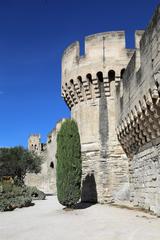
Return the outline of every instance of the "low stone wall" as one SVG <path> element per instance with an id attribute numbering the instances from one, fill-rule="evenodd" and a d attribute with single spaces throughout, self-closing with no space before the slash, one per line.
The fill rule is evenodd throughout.
<path id="1" fill-rule="evenodd" d="M 56 194 L 56 176 L 55 168 L 51 168 L 50 166 L 51 160 L 54 162 L 55 162 L 55 157 L 53 154 L 52 159 L 50 159 L 50 157 L 48 153 L 47 148 L 45 151 L 40 154 L 43 158 L 43 163 L 41 167 L 41 172 L 37 174 L 33 173 L 28 173 L 25 178 L 25 184 L 29 186 L 35 186 L 40 190 L 44 192 L 46 194 Z"/>
<path id="2" fill-rule="evenodd" d="M 142 151 L 134 156 L 130 163 L 130 182 L 131 200 L 135 206 L 141 207 L 148 210 L 152 211 L 156 214 L 160 216 L 160 144 L 153 146 Z"/>

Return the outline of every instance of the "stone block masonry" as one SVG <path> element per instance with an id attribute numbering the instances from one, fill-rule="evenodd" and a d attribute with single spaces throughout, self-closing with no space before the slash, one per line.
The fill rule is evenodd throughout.
<path id="1" fill-rule="evenodd" d="M 71 115 L 76 121 L 78 125 L 81 139 L 82 161 L 82 201 L 106 203 L 104 202 L 113 202 L 117 200 L 130 200 L 137 206 L 153 211 L 155 214 L 160 215 L 160 105 L 160 6 L 158 6 L 146 30 L 135 32 L 135 49 L 127 49 L 125 45 L 125 34 L 123 31 L 105 32 L 89 36 L 85 38 L 85 52 L 84 56 L 80 56 L 79 42 L 72 43 L 64 52 L 62 59 L 62 83 L 61 88 L 62 96 L 71 111 Z M 47 159 L 51 159 L 52 154 L 57 145 L 54 139 L 53 145 L 46 144 Z M 39 152 L 39 142 L 35 144 L 35 140 L 39 138 L 39 135 L 33 137 L 30 147 Z"/>
<path id="2" fill-rule="evenodd" d="M 103 203 L 113 201 L 118 198 L 122 200 L 128 198 L 128 191 L 127 187 L 129 182 L 128 165 L 128 160 L 117 138 L 115 130 L 115 118 L 116 114 L 115 105 L 115 95 L 116 87 L 120 82 L 125 69 L 135 50 L 126 49 L 125 44 L 125 34 L 122 30 L 118 32 L 109 32 L 97 34 L 85 38 L 85 56 L 79 56 L 79 43 L 77 42 L 69 46 L 65 51 L 62 60 L 62 95 L 68 106 L 71 110 L 72 118 L 74 118 L 78 124 L 80 133 L 83 162 L 82 201 L 96 201 Z M 135 37 L 137 42 L 140 33 L 137 33 Z"/>
<path id="3" fill-rule="evenodd" d="M 143 208 L 151 210 L 160 216 L 160 180 L 159 182 L 160 174 L 160 167 L 159 163 L 160 153 L 159 151 L 160 147 L 160 73 L 160 6 L 158 6 L 148 26 L 141 39 L 137 45 L 136 50 L 129 63 L 124 74 L 121 82 L 116 89 L 116 96 L 117 116 L 116 121 L 118 138 L 125 152 L 130 160 L 130 180 L 131 200 L 134 204 Z"/>
<path id="4" fill-rule="evenodd" d="M 82 185 L 83 189 L 82 194 L 83 200 L 90 201 L 107 202 L 119 199 L 123 200 L 130 196 L 130 200 L 140 207 L 152 210 L 154 213 L 159 214 L 159 160 L 160 128 L 160 23 L 160 7 L 158 6 L 152 19 L 146 31 L 135 31 L 135 50 L 130 50 L 125 48 L 125 36 L 124 32 L 109 32 L 97 34 L 90 36 L 85 39 L 85 52 L 84 56 L 79 56 L 79 43 L 77 42 L 69 46 L 65 51 L 62 60 L 62 96 L 71 110 L 72 117 L 77 121 L 80 131 L 83 160 L 83 180 Z"/>
<path id="5" fill-rule="evenodd" d="M 160 216 L 160 143 L 159 145 L 153 146 L 146 149 L 139 153 L 134 156 L 130 163 L 130 170 L 131 174 L 130 183 L 131 198 L 130 200 L 132 201 L 134 205 L 151 211 L 159 216 Z"/>

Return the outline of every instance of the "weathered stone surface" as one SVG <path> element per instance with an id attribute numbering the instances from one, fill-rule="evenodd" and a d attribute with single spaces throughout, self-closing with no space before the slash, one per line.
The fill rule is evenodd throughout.
<path id="1" fill-rule="evenodd" d="M 156 11 L 151 21 L 138 44 L 137 42 L 136 50 L 127 67 L 122 79 L 121 86 L 117 87 L 116 91 L 117 111 L 117 116 L 116 121 L 118 138 L 123 148 L 130 159 L 130 167 L 129 171 L 131 199 L 135 205 L 152 211 L 160 216 L 160 159 L 160 90 L 159 86 L 160 82 L 160 26 L 160 5 Z"/>
<path id="2" fill-rule="evenodd" d="M 128 190 L 125 187 L 129 180 L 128 176 L 128 160 L 123 151 L 117 139 L 115 131 L 115 118 L 116 114 L 115 105 L 115 96 L 116 86 L 120 81 L 124 70 L 133 54 L 133 50 L 127 49 L 125 47 L 125 36 L 124 32 L 107 32 L 105 33 L 97 34 L 90 36 L 85 39 L 85 55 L 81 57 L 79 54 L 79 43 L 77 42 L 68 47 L 64 53 L 62 61 L 62 95 L 71 110 L 72 117 L 77 121 L 80 133 L 83 159 L 82 201 L 97 201 L 102 203 L 112 201 L 117 198 L 126 198 Z"/>
<path id="3" fill-rule="evenodd" d="M 56 156 L 57 142 L 56 144 L 57 134 L 61 126 L 61 122 L 57 123 L 56 128 L 51 131 L 48 135 L 47 141 L 46 144 L 42 144 L 40 139 L 40 135 L 39 134 L 35 134 L 30 136 L 28 142 L 28 149 L 31 151 L 35 151 L 40 155 L 42 156 L 43 160 L 42 168 L 41 173 L 37 174 L 30 174 L 32 173 L 27 174 L 26 178 L 25 179 L 25 183 L 30 186 L 35 186 L 39 189 L 47 194 L 56 194 Z"/>
<path id="4" fill-rule="evenodd" d="M 102 202 L 126 199 L 129 195 L 134 204 L 151 210 L 159 214 L 158 206 L 159 196 L 159 162 L 158 145 L 160 142 L 160 52 L 160 7 L 158 7 L 146 31 L 135 31 L 135 43 L 136 47 L 135 51 L 126 49 L 124 32 L 112 32 L 93 35 L 86 38 L 85 43 L 85 55 L 81 57 L 79 54 L 79 43 L 77 42 L 68 47 L 64 53 L 62 61 L 62 95 L 71 110 L 72 116 L 77 122 L 80 130 L 83 159 L 83 181 L 86 188 L 84 191 L 84 199 L 91 200 L 95 198 L 95 192 L 97 195 L 97 201 Z M 117 140 L 115 132 L 116 127 L 117 135 L 123 149 L 120 146 Z M 94 189 L 92 188 L 91 179 L 93 182 Z"/>
<path id="5" fill-rule="evenodd" d="M 160 143 L 159 145 L 149 148 L 135 155 L 132 160 L 131 163 L 130 167 L 132 172 L 130 180 L 131 201 L 133 201 L 134 205 L 137 206 L 147 209 L 152 211 L 158 215 L 160 215 Z"/>
<path id="6" fill-rule="evenodd" d="M 159 49 L 160 43 L 160 33 L 159 29 L 160 15 L 160 7 L 158 7 L 151 21 L 138 44 L 138 41 L 136 44 L 136 50 L 128 65 L 124 74 L 121 82 L 121 86 L 117 87 L 116 91 L 117 111 L 117 116 L 116 120 L 118 137 L 120 142 L 128 156 L 131 157 L 140 150 L 140 148 L 150 142 L 150 141 L 160 137 L 160 90 L 159 86 L 160 82 L 160 53 Z"/>
<path id="7" fill-rule="evenodd" d="M 145 31 L 135 31 L 135 50 L 126 49 L 125 44 L 125 35 L 123 31 L 101 33 L 86 37 L 85 42 L 85 52 L 84 56 L 80 56 L 79 42 L 76 42 L 69 46 L 64 52 L 62 60 L 62 95 L 64 99 L 71 111 L 72 118 L 76 119 L 80 132 L 82 156 L 82 200 L 94 202 L 98 201 L 102 203 L 130 199 L 135 205 L 152 211 L 160 216 L 160 124 L 160 6 L 158 6 L 150 23 Z M 56 149 L 56 132 L 51 135 L 52 141 L 46 145 L 45 154 L 47 160 L 44 165 L 42 176 L 46 176 L 46 182 L 51 176 L 48 170 L 47 161 L 51 161 Z M 34 136 L 31 142 L 30 148 L 38 152 L 40 144 Z"/>

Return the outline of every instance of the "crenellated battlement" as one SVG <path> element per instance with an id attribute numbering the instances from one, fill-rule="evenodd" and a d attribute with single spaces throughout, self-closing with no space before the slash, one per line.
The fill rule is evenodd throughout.
<path id="1" fill-rule="evenodd" d="M 120 82 L 123 73 L 135 50 L 130 49 L 126 49 L 125 31 L 116 31 L 114 32 L 110 32 L 100 33 L 89 36 L 85 38 L 85 52 L 84 56 L 80 56 L 80 49 L 79 42 L 76 42 L 70 45 L 64 52 L 62 60 L 62 94 L 67 104 L 70 108 L 79 103 L 88 100 L 98 98 L 101 96 L 100 91 L 100 82 L 103 82 L 106 97 L 111 96 L 110 87 L 110 82 L 114 80 L 116 86 Z M 142 31 L 136 31 L 135 36 L 135 44 L 137 49 L 140 39 L 143 33 Z"/>
<path id="2" fill-rule="evenodd" d="M 124 49 L 126 44 L 125 43 L 125 32 L 123 31 L 118 31 L 116 32 L 109 32 L 99 33 L 85 37 L 85 52 L 84 56 L 80 56 L 80 46 L 78 41 L 75 42 L 68 46 L 64 52 L 62 60 L 62 65 L 63 63 L 63 62 L 68 61 L 72 63 L 74 65 L 79 64 L 79 61 L 84 58 L 89 60 L 90 58 L 94 57 L 94 61 L 98 61 L 100 56 L 101 58 L 103 54 L 103 50 L 109 49 L 111 55 L 112 48 L 113 49 L 118 48 L 120 51 L 120 49 Z M 95 54 L 96 51 L 96 56 Z"/>

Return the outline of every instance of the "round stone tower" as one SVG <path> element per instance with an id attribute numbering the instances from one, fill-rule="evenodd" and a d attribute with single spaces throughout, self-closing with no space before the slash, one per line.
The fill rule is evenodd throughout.
<path id="1" fill-rule="evenodd" d="M 115 121 L 116 117 L 115 104 L 115 98 L 116 84 L 118 86 L 126 67 L 132 57 L 134 50 L 126 49 L 125 44 L 125 34 L 122 30 L 117 32 L 109 32 L 96 34 L 86 37 L 85 42 L 85 52 L 84 56 L 80 56 L 79 42 L 76 42 L 69 46 L 64 52 L 62 60 L 62 95 L 68 106 L 71 110 L 71 114 L 78 124 L 81 140 L 81 145 L 83 161 L 82 201 L 102 202 L 101 203 L 118 199 L 125 198 L 128 184 L 128 161 L 117 139 L 115 131 Z"/>

